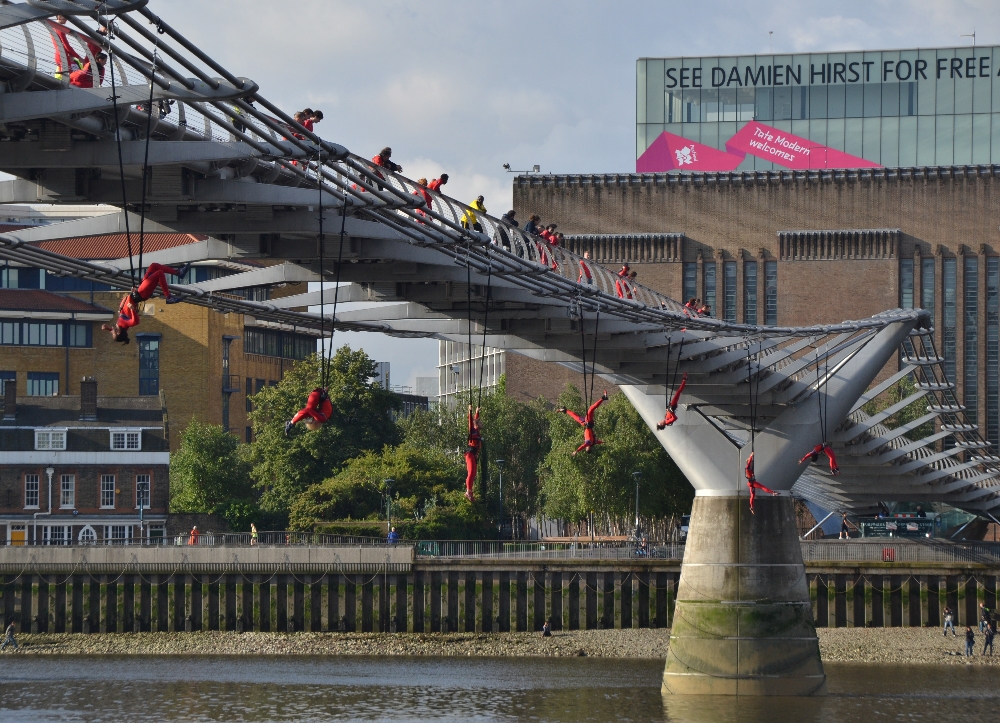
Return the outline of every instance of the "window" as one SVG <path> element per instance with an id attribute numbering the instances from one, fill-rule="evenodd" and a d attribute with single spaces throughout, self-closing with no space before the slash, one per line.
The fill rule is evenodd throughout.
<path id="1" fill-rule="evenodd" d="M 60 476 L 60 509 L 71 509 L 75 507 L 75 475 L 69 474 L 65 474 Z"/>
<path id="2" fill-rule="evenodd" d="M 900 300 L 901 308 L 906 309 L 910 309 L 914 308 L 914 276 L 913 259 L 902 259 L 900 269 Z"/>
<path id="3" fill-rule="evenodd" d="M 121 525 L 104 525 L 104 538 L 107 544 L 112 544 L 119 543 L 131 537 L 132 530 L 131 526 Z"/>
<path id="4" fill-rule="evenodd" d="M 149 509 L 150 505 L 151 483 L 151 476 L 148 474 L 140 474 L 136 476 L 136 508 Z"/>
<path id="5" fill-rule="evenodd" d="M 682 301 L 686 303 L 690 299 L 697 297 L 697 262 L 683 262 L 682 281 Z"/>
<path id="6" fill-rule="evenodd" d="M 35 474 L 27 474 L 25 477 L 25 502 L 24 507 L 28 509 L 39 509 L 39 475 Z"/>
<path id="7" fill-rule="evenodd" d="M 777 282 L 777 261 L 765 261 L 765 316 L 764 323 L 768 326 L 776 326 L 778 322 L 778 305 Z"/>
<path id="8" fill-rule="evenodd" d="M 78 541 L 82 544 L 92 544 L 96 542 L 96 533 L 93 527 L 88 524 L 81 529 L 78 535 Z"/>
<path id="9" fill-rule="evenodd" d="M 745 324 L 757 324 L 758 280 L 758 266 L 756 261 L 746 261 L 744 265 L 744 313 L 743 315 Z"/>
<path id="10" fill-rule="evenodd" d="M 253 380 L 250 378 L 245 378 L 245 403 L 246 411 L 249 415 L 253 410 L 253 406 L 251 398 L 253 391 Z"/>
<path id="11" fill-rule="evenodd" d="M 115 475 L 106 474 L 101 476 L 100 507 L 103 509 L 113 509 L 116 505 L 116 480 Z"/>
<path id="12" fill-rule="evenodd" d="M 252 443 L 253 439 L 253 433 L 252 426 L 247 425 L 245 429 L 245 440 L 247 444 Z"/>
<path id="13" fill-rule="evenodd" d="M 704 304 L 710 308 L 710 316 L 717 314 L 716 305 L 716 264 L 714 262 L 704 263 Z"/>
<path id="14" fill-rule="evenodd" d="M 16 380 L 16 373 L 13 371 L 0 371 L 0 397 L 5 393 L 5 386 L 8 381 L 15 382 Z"/>
<path id="15" fill-rule="evenodd" d="M 116 450 L 137 451 L 141 450 L 141 430 L 115 430 L 110 433 L 111 441 L 111 449 Z"/>
<path id="16" fill-rule="evenodd" d="M 0 344 L 14 346 L 42 346 L 57 347 L 61 346 L 80 347 L 92 347 L 92 327 L 91 323 L 71 322 L 50 322 L 30 320 L 4 321 L 0 326 Z"/>
<path id="17" fill-rule="evenodd" d="M 59 392 L 59 373 L 39 372 L 28 372 L 27 377 L 27 396 L 56 396 Z"/>
<path id="18" fill-rule="evenodd" d="M 937 323 L 934 316 L 935 310 L 935 258 L 922 259 L 921 268 L 921 307 L 931 313 L 932 325 Z"/>
<path id="19" fill-rule="evenodd" d="M 255 354 L 300 360 L 305 358 L 316 351 L 317 345 L 316 339 L 305 335 L 268 330 L 244 329 L 243 352 L 249 354 Z"/>
<path id="20" fill-rule="evenodd" d="M 735 261 L 726 261 L 724 264 L 724 308 L 723 319 L 729 323 L 736 323 L 736 290 L 737 266 Z"/>
<path id="21" fill-rule="evenodd" d="M 971 420 L 975 422 L 978 417 L 978 318 L 979 314 L 978 297 L 979 291 L 978 256 L 965 256 L 964 261 L 964 383 L 964 402 Z"/>
<path id="22" fill-rule="evenodd" d="M 943 346 L 944 370 L 948 381 L 956 383 L 956 351 L 957 343 L 956 336 L 957 314 L 957 258 L 944 258 L 942 263 L 943 279 L 943 335 Z"/>
<path id="23" fill-rule="evenodd" d="M 139 349 L 139 394 L 143 396 L 154 396 L 159 394 L 159 337 L 147 337 L 138 337 Z"/>
<path id="24" fill-rule="evenodd" d="M 35 450 L 65 450 L 67 430 L 45 429 L 35 429 Z"/>
<path id="25" fill-rule="evenodd" d="M 47 525 L 43 527 L 43 545 L 67 545 L 71 544 L 72 538 L 72 530 L 71 526 L 65 525 Z"/>

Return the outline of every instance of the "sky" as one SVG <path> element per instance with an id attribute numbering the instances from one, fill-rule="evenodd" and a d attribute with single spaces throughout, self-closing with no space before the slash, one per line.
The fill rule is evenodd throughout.
<path id="1" fill-rule="evenodd" d="M 957 46 L 973 42 L 961 35 L 976 33 L 976 45 L 1000 44 L 1000 3 L 995 0 L 842 0 L 822 2 L 705 0 L 699 2 L 555 0 L 481 2 L 476 0 L 362 1 L 322 0 L 150 0 L 149 7 L 232 72 L 256 80 L 264 96 L 290 112 L 307 106 L 325 111 L 317 133 L 363 156 L 372 156 L 387 144 L 410 179 L 449 172 L 448 194 L 466 202 L 483 193 L 489 213 L 498 216 L 512 206 L 512 176 L 501 167 L 506 162 L 517 172 L 540 164 L 542 173 L 598 173 L 635 172 L 635 70 L 637 58 Z M 363 347 L 375 360 L 391 362 L 393 383 L 411 384 L 416 376 L 436 376 L 437 341 L 399 340 L 373 334 L 339 333 L 337 341 Z"/>

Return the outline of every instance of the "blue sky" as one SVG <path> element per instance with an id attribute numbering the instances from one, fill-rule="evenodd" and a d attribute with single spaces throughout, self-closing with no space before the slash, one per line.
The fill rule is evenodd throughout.
<path id="1" fill-rule="evenodd" d="M 504 162 L 521 171 L 536 163 L 547 173 L 631 172 L 635 162 L 635 60 L 640 57 L 739 54 L 950 46 L 972 44 L 960 35 L 977 32 L 976 45 L 1000 44 L 1000 4 L 994 0 L 845 1 L 821 2 L 706 0 L 699 2 L 645 2 L 424 0 L 420 2 L 311 0 L 284 3 L 268 0 L 151 0 L 149 7 L 235 73 L 258 81 L 265 96 L 291 111 L 307 106 L 325 111 L 319 134 L 365 156 L 389 144 L 408 177 L 450 173 L 449 193 L 464 201 L 484 193 L 488 210 L 498 216 L 511 206 L 511 177 L 501 168 Z M 406 383 L 418 375 L 433 375 L 438 343 L 343 333 L 337 342 L 361 346 L 379 361 L 391 361 L 394 383 Z"/>

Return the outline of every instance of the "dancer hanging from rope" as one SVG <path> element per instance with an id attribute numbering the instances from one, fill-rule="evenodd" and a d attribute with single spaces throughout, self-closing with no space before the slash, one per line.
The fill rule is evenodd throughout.
<path id="1" fill-rule="evenodd" d="M 823 393 L 820 388 L 827 383 L 821 379 L 819 358 L 817 349 L 816 369 L 817 373 L 816 390 L 819 412 L 820 427 L 822 442 L 817 445 L 799 460 L 800 465 L 808 459 L 813 463 L 817 462 L 820 454 L 825 454 L 828 459 L 830 472 L 834 475 L 838 475 L 840 471 L 834 451 L 827 440 L 827 412 L 823 402 Z M 824 356 L 824 363 L 828 374 L 828 356 Z"/>
<path id="2" fill-rule="evenodd" d="M 745 474 L 750 494 L 749 499 L 749 505 L 751 513 L 755 514 L 754 504 L 757 490 L 770 494 L 772 496 L 777 496 L 781 493 L 772 490 L 757 481 L 755 476 L 754 467 L 754 454 L 752 451 L 745 466 Z"/>
<path id="3" fill-rule="evenodd" d="M 298 411 L 285 425 L 285 434 L 288 435 L 296 424 L 304 419 L 306 427 L 311 431 L 317 431 L 324 423 L 328 421 L 333 412 L 333 406 L 326 389 L 318 386 L 309 393 L 305 407 Z"/>
<path id="4" fill-rule="evenodd" d="M 589 452 L 591 448 L 599 444 L 603 444 L 603 440 L 598 439 L 594 430 L 595 426 L 594 416 L 596 411 L 602 403 L 608 400 L 608 395 L 606 389 L 602 396 L 589 407 L 584 418 L 582 418 L 575 412 L 564 407 L 561 407 L 556 410 L 559 413 L 565 413 L 577 422 L 584 427 L 584 442 L 572 453 L 574 457 L 579 451 Z"/>
<path id="5" fill-rule="evenodd" d="M 689 375 L 685 372 L 682 377 L 680 386 L 675 391 L 666 408 L 664 420 L 656 425 L 657 430 L 661 431 L 667 427 L 671 426 L 678 419 L 676 412 L 681 394 L 685 388 Z M 683 339 L 682 339 L 676 364 L 670 386 L 675 388 L 677 373 L 680 365 L 681 355 L 683 351 Z M 668 369 L 669 367 L 670 344 L 668 339 Z"/>
<path id="6" fill-rule="evenodd" d="M 156 263 L 151 263 L 141 283 L 122 298 L 119 309 L 117 321 L 113 326 L 102 325 L 102 330 L 109 331 L 114 341 L 130 344 L 127 329 L 138 325 L 140 321 L 138 310 L 138 304 L 151 298 L 159 286 L 168 304 L 178 303 L 182 300 L 178 297 L 171 296 L 165 276 L 169 274 L 179 277 L 183 277 L 191 266 L 190 262 L 177 269 Z"/>
<path id="7" fill-rule="evenodd" d="M 477 406 L 474 416 L 471 403 L 468 407 L 468 428 L 467 447 L 464 455 L 467 471 L 465 496 L 471 502 L 475 502 L 473 487 L 478 469 L 478 459 L 482 444 L 480 421 L 480 410 Z"/>

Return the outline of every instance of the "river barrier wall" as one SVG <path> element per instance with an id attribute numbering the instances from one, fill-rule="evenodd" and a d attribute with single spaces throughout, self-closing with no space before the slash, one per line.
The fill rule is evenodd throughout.
<path id="1" fill-rule="evenodd" d="M 23 631 L 60 633 L 221 631 L 320 632 L 495 632 L 539 630 L 547 618 L 555 629 L 670 627 L 680 570 L 680 559 L 621 558 L 617 559 L 573 558 L 499 559 L 417 556 L 411 546 L 357 547 L 0 547 L 0 613 Z M 887 562 L 810 560 L 808 554 L 805 569 L 817 627 L 940 626 L 946 605 L 956 612 L 956 626 L 976 625 L 980 602 L 996 610 L 1000 563 L 993 561 L 907 561 Z"/>

